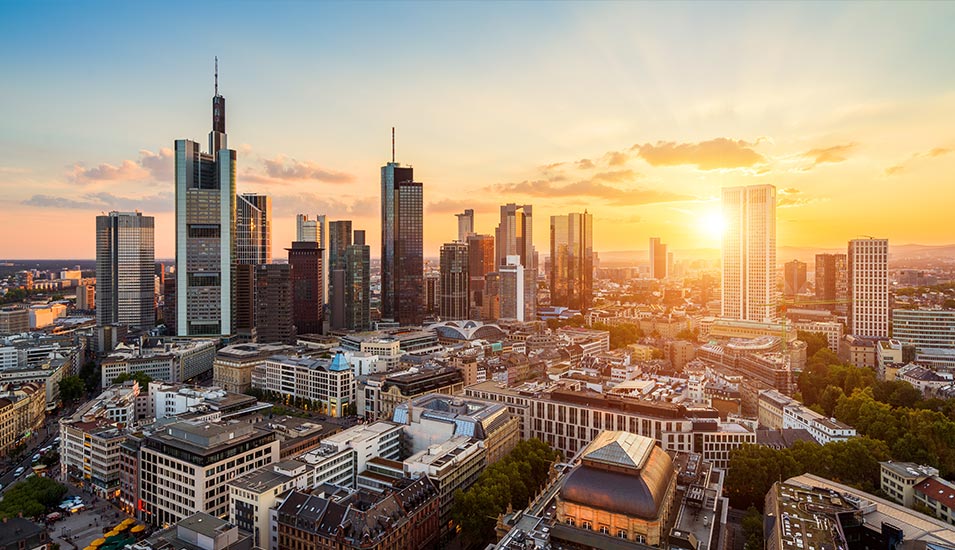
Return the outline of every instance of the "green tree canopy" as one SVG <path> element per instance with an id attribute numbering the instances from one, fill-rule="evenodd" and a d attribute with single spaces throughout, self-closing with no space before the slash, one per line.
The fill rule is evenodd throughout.
<path id="1" fill-rule="evenodd" d="M 82 379 L 77 376 L 67 376 L 62 378 L 59 384 L 59 391 L 61 399 L 67 403 L 71 403 L 83 396 L 85 389 L 85 385 Z"/>
<path id="2" fill-rule="evenodd" d="M 58 504 L 67 491 L 66 487 L 50 478 L 34 476 L 11 486 L 3 495 L 3 499 L 0 503 L 0 517 L 5 518 L 15 517 L 21 513 L 26 517 L 34 517 L 42 514 L 52 507 Z"/>

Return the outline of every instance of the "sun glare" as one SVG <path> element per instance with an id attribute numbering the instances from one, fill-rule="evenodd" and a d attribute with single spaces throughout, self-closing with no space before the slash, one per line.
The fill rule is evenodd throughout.
<path id="1" fill-rule="evenodd" d="M 703 237 L 708 240 L 717 241 L 721 239 L 725 225 L 725 221 L 720 212 L 709 212 L 701 215 L 698 219 L 698 229 Z"/>

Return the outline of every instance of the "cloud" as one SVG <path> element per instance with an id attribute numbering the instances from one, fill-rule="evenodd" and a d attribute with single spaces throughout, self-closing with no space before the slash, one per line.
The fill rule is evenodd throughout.
<path id="1" fill-rule="evenodd" d="M 885 171 L 885 175 L 895 175 L 908 169 L 912 164 L 920 159 L 929 158 L 935 158 L 953 153 L 954 150 L 950 148 L 940 147 L 936 147 L 924 153 L 916 153 L 904 161 L 889 167 Z"/>
<path id="2" fill-rule="evenodd" d="M 845 144 L 833 146 L 825 148 L 818 148 L 812 149 L 800 155 L 801 157 L 812 160 L 812 164 L 807 169 L 807 170 L 824 163 L 838 163 L 847 160 L 849 152 L 856 148 L 857 144 L 853 142 Z"/>
<path id="3" fill-rule="evenodd" d="M 631 181 L 642 176 L 630 169 L 624 169 L 622 170 L 617 170 L 599 173 L 595 174 L 592 178 L 594 180 L 612 182 Z"/>
<path id="4" fill-rule="evenodd" d="M 798 189 L 794 188 L 790 187 L 791 188 L 785 188 L 779 191 L 779 194 L 784 195 L 792 195 L 799 194 L 802 192 Z"/>
<path id="5" fill-rule="evenodd" d="M 473 209 L 478 212 L 491 212 L 499 206 L 497 203 L 478 201 L 471 199 L 441 199 L 443 200 L 433 201 L 427 204 L 426 209 L 427 213 L 440 214 L 448 214 L 461 212 L 465 209 Z"/>
<path id="6" fill-rule="evenodd" d="M 577 167 L 583 170 L 587 170 L 595 168 L 595 163 L 590 159 L 581 159 L 576 162 Z"/>
<path id="7" fill-rule="evenodd" d="M 168 148 L 161 148 L 158 153 L 143 149 L 139 151 L 140 157 L 136 160 L 123 160 L 118 164 L 102 163 L 88 168 L 84 163 L 75 163 L 72 167 L 69 178 L 76 183 L 86 184 L 102 182 L 129 181 L 139 181 L 172 182 L 174 164 L 173 151 Z"/>
<path id="8" fill-rule="evenodd" d="M 260 183 L 283 183 L 295 181 L 317 181 L 329 183 L 349 183 L 354 181 L 355 177 L 351 174 L 329 170 L 309 161 L 301 161 L 283 156 L 279 156 L 274 159 L 267 159 L 263 161 L 265 173 L 259 174 L 251 170 L 247 171 L 244 176 L 245 180 Z"/>
<path id="9" fill-rule="evenodd" d="M 795 197 L 787 195 L 777 199 L 776 208 L 788 208 L 799 207 L 827 201 L 830 199 L 823 197 L 809 197 L 801 196 Z"/>
<path id="10" fill-rule="evenodd" d="M 637 144 L 630 149 L 652 166 L 664 166 L 693 165 L 702 170 L 745 168 L 764 163 L 766 159 L 752 148 L 755 144 L 740 140 L 734 140 L 723 137 L 696 143 L 659 142 L 655 144 Z"/>
<path id="11" fill-rule="evenodd" d="M 67 197 L 37 194 L 20 202 L 22 205 L 48 208 L 108 211 L 112 210 L 127 211 L 139 210 L 148 215 L 157 212 L 172 211 L 174 203 L 174 192 L 162 192 L 152 195 L 140 197 L 123 197 L 107 192 L 99 193 L 87 193 L 75 199 Z"/>
<path id="12" fill-rule="evenodd" d="M 552 181 L 540 180 L 498 184 L 488 187 L 489 191 L 502 194 L 520 194 L 524 195 L 549 198 L 562 197 L 578 197 L 585 196 L 603 199 L 614 205 L 637 205 L 694 200 L 695 197 L 665 191 L 642 188 L 625 189 L 604 184 L 594 178 L 565 185 L 555 185 Z"/>
<path id="13" fill-rule="evenodd" d="M 380 214 L 380 203 L 378 197 L 362 197 L 358 198 L 349 196 L 331 197 L 325 194 L 304 193 L 273 197 L 273 216 L 278 217 L 315 212 L 324 213 L 331 219 L 352 217 L 363 218 L 377 218 Z"/>
<path id="14" fill-rule="evenodd" d="M 629 161 L 630 157 L 626 152 L 618 151 L 613 151 L 605 154 L 604 158 L 606 162 L 609 166 L 620 166 L 625 164 Z"/>

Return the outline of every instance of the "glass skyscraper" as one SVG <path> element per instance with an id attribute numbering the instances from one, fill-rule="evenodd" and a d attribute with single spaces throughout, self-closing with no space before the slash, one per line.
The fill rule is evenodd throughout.
<path id="1" fill-rule="evenodd" d="M 551 240 L 550 256 L 551 260 L 550 280 L 551 304 L 557 306 L 563 306 L 584 311 L 589 309 L 592 303 L 593 287 L 593 255 L 592 232 L 592 215 L 586 212 L 568 214 L 564 216 L 551 216 L 550 222 Z"/>
<path id="2" fill-rule="evenodd" d="M 382 234 L 381 275 L 382 319 L 391 319 L 402 325 L 419 325 L 423 320 L 423 183 L 413 181 L 413 168 L 400 166 L 397 162 L 390 162 L 381 168 Z"/>
<path id="3" fill-rule="evenodd" d="M 96 316 L 98 325 L 119 324 L 139 328 L 151 328 L 155 325 L 154 246 L 154 218 L 138 212 L 111 212 L 107 215 L 101 215 L 96 217 L 96 275 L 97 279 Z"/>

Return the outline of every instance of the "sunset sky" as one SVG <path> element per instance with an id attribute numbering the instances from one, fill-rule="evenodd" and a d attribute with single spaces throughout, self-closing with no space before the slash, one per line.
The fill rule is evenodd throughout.
<path id="1" fill-rule="evenodd" d="M 455 212 L 474 207 L 479 233 L 494 233 L 500 203 L 534 204 L 536 248 L 547 254 L 549 215 L 587 210 L 594 214 L 594 243 L 599 251 L 644 250 L 651 235 L 677 249 L 718 248 L 719 188 L 769 182 L 779 188 L 778 244 L 835 248 L 862 234 L 889 238 L 892 243 L 950 244 L 955 234 L 955 3 L 601 3 L 591 2 L 389 3 L 155 2 L 38 3 L 0 4 L 0 189 L 0 258 L 94 258 L 94 216 L 101 211 L 138 209 L 156 217 L 156 258 L 174 256 L 172 146 L 177 137 L 205 143 L 211 124 L 213 57 L 219 55 L 220 91 L 227 98 L 229 145 L 239 151 L 238 191 L 271 194 L 274 208 L 273 247 L 280 258 L 293 237 L 295 213 L 324 214 L 367 230 L 373 256 L 379 255 L 379 170 L 390 157 L 390 128 L 397 126 L 397 161 L 412 165 L 425 190 L 425 251 L 428 256 L 456 236 Z"/>

